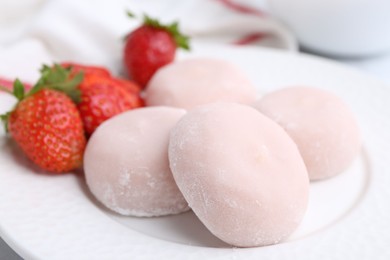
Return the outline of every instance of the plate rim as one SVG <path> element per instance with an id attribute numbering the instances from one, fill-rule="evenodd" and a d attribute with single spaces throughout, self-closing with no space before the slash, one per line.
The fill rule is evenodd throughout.
<path id="1" fill-rule="evenodd" d="M 226 52 L 232 50 L 235 52 L 241 51 L 239 52 L 257 53 L 261 52 L 270 55 L 289 56 L 293 59 L 303 59 L 320 64 L 324 63 L 328 66 L 335 67 L 335 69 L 345 71 L 354 75 L 359 78 L 365 78 L 368 82 L 373 82 L 374 88 L 383 88 L 383 90 L 390 98 L 390 86 L 382 81 L 359 70 L 328 59 L 307 54 L 285 52 L 285 51 L 270 49 L 248 46 L 244 47 L 228 46 L 216 44 L 204 44 L 200 43 L 194 47 L 195 51 L 200 50 L 203 48 L 209 48 L 216 51 Z M 2 222 L 0 222 L 0 235 L 7 244 L 23 257 L 30 259 L 38 259 L 41 257 L 27 248 L 23 248 L 23 245 L 20 245 L 13 235 L 9 234 L 3 226 Z M 238 250 L 232 249 L 227 250 L 232 251 L 233 250 L 235 255 L 242 257 Z M 310 240 L 318 242 L 323 239 L 316 237 Z M 286 244 L 277 245 L 280 247 L 286 247 Z M 221 255 L 217 253 L 216 257 L 220 257 Z M 271 251 L 267 247 L 265 251 Z M 246 251 L 254 251 L 251 248 Z M 389 140 L 388 136 L 385 137 Z M 253 252 L 250 253 L 253 255 Z M 1 220 L 1 213 L 0 218 Z"/>

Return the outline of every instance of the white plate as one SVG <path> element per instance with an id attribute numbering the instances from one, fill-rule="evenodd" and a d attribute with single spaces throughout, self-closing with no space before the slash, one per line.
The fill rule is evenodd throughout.
<path id="1" fill-rule="evenodd" d="M 184 56 L 204 56 L 219 57 L 232 61 L 243 69 L 258 87 L 260 92 L 266 92 L 289 85 L 307 85 L 328 89 L 343 98 L 350 106 L 358 118 L 364 136 L 364 149 L 359 157 L 348 171 L 328 181 L 316 182 L 311 185 L 311 197 L 308 211 L 302 224 L 289 240 L 278 245 L 246 249 L 232 248 L 212 236 L 191 212 L 176 216 L 142 219 L 119 216 L 106 210 L 94 200 L 85 185 L 82 175 L 73 174 L 54 176 L 36 173 L 37 169 L 20 154 L 15 145 L 0 132 L 0 235 L 17 252 L 26 259 L 195 259 L 330 259 L 385 259 L 390 256 L 390 188 L 390 174 L 388 169 L 390 136 L 390 87 L 358 72 L 329 61 L 307 56 L 256 48 L 197 45 L 192 54 L 180 54 Z M 5 95 L 0 95 L 0 113 L 8 108 L 13 101 Z"/>

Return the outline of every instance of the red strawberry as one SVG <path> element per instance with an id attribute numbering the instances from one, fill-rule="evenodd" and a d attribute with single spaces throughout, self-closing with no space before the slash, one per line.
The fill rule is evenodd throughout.
<path id="1" fill-rule="evenodd" d="M 136 84 L 128 80 L 112 77 L 106 68 L 86 65 L 81 65 L 73 63 L 63 63 L 59 66 L 66 67 L 69 71 L 69 77 L 71 78 L 75 75 L 80 72 L 84 73 L 84 78 L 77 87 L 80 93 L 80 98 L 76 101 L 81 116 L 86 134 L 90 136 L 99 125 L 106 120 L 118 114 L 128 110 L 143 106 L 144 102 L 140 96 L 140 92 L 141 88 Z M 55 65 L 51 68 L 45 68 L 55 72 L 57 64 Z"/>
<path id="2" fill-rule="evenodd" d="M 30 92 L 25 95 L 23 85 L 20 81 L 16 80 L 14 84 L 13 94 L 20 100 L 14 110 L 1 117 L 5 122 L 8 127 L 10 134 L 25 153 L 35 164 L 48 171 L 57 173 L 62 172 L 66 172 L 78 168 L 82 162 L 82 158 L 86 143 L 83 127 L 80 115 L 75 105 L 67 95 L 57 90 L 62 89 L 69 93 L 78 85 L 82 77 L 78 75 L 71 80 L 67 80 L 69 72 L 56 66 L 56 70 L 51 71 L 44 67 L 42 77 Z M 77 96 L 77 92 L 72 96 Z"/>
<path id="3" fill-rule="evenodd" d="M 139 85 L 132 81 L 124 79 L 118 78 L 113 78 L 114 81 L 118 84 L 122 85 L 130 91 L 138 93 L 140 93 L 142 89 L 141 88 Z"/>
<path id="4" fill-rule="evenodd" d="M 124 51 L 124 63 L 129 76 L 143 87 L 145 87 L 150 79 L 158 69 L 174 60 L 175 56 L 176 48 L 180 47 L 187 50 L 189 49 L 188 41 L 188 37 L 180 33 L 177 22 L 167 26 L 161 24 L 156 20 L 145 15 L 143 25 L 133 31 L 127 36 Z M 133 16 L 129 12 L 128 16 Z"/>
<path id="5" fill-rule="evenodd" d="M 140 96 L 139 86 L 131 82 L 113 78 L 102 77 L 98 75 L 88 74 L 90 75 L 85 75 L 85 79 L 79 86 L 81 93 L 81 100 L 78 106 L 84 125 L 85 131 L 88 135 L 92 134 L 95 129 L 102 123 L 108 119 L 116 115 L 125 111 L 143 106 L 143 101 Z"/>

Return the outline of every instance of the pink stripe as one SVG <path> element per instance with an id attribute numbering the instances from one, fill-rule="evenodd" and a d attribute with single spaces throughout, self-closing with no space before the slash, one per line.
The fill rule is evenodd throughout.
<path id="1" fill-rule="evenodd" d="M 13 87 L 13 81 L 7 79 L 1 78 L 0 79 L 0 85 L 7 88 L 11 90 Z"/>
<path id="2" fill-rule="evenodd" d="M 259 32 L 261 33 L 255 33 L 247 35 L 241 38 L 234 42 L 233 43 L 233 44 L 240 45 L 244 45 L 253 43 L 262 39 L 266 37 L 268 35 L 264 33 Z"/>
<path id="3" fill-rule="evenodd" d="M 230 9 L 241 13 L 260 16 L 264 16 L 267 14 L 261 10 L 256 9 L 251 7 L 239 4 L 231 0 L 216 0 L 223 4 L 226 7 Z M 253 43 L 262 39 L 266 37 L 267 35 L 268 34 L 261 32 L 257 32 L 259 33 L 253 33 L 246 35 L 239 39 L 234 42 L 233 43 L 233 44 L 240 45 L 245 45 Z"/>
<path id="4" fill-rule="evenodd" d="M 234 1 L 230 0 L 215 0 L 218 1 L 225 5 L 226 7 L 241 13 L 256 15 L 260 16 L 264 16 L 265 14 L 263 11 L 247 6 L 236 3 Z"/>

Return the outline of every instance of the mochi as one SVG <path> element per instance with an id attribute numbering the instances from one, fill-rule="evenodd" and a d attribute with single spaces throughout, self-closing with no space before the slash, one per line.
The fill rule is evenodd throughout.
<path id="1" fill-rule="evenodd" d="M 361 145 L 359 128 L 356 120 L 352 112 L 340 98 L 327 91 L 315 88 L 305 87 L 291 87 L 269 93 L 255 103 L 254 107 L 283 127 L 297 145 L 306 165 L 311 180 L 318 180 L 328 178 L 336 175 L 346 170 L 353 161 L 359 152 Z"/>
<path id="2" fill-rule="evenodd" d="M 263 246 L 277 243 L 287 238 L 296 228 L 302 220 L 308 203 L 309 181 L 306 169 L 301 156 L 295 144 L 280 126 L 251 107 L 233 103 L 221 102 L 197 107 L 187 113 L 172 130 L 169 145 L 169 162 L 176 183 L 195 214 L 212 233 L 222 240 L 234 246 L 243 247 Z"/>
<path id="3" fill-rule="evenodd" d="M 98 127 L 89 140 L 84 157 L 84 167 L 87 184 L 93 195 L 104 205 L 110 209 L 122 215 L 141 216 L 159 216 L 180 213 L 189 210 L 188 205 L 175 183 L 169 167 L 168 156 L 168 146 L 170 130 L 185 113 L 182 109 L 163 107 L 153 107 L 134 110 L 123 113 L 108 120 Z"/>
<path id="4" fill-rule="evenodd" d="M 160 69 L 152 78 L 146 89 L 145 99 L 148 106 L 170 106 L 188 109 L 192 108 L 198 105 L 219 101 L 225 101 L 243 103 L 250 103 L 255 101 L 256 97 L 256 89 L 239 68 L 229 62 L 222 60 L 206 58 L 193 58 L 172 63 Z"/>

